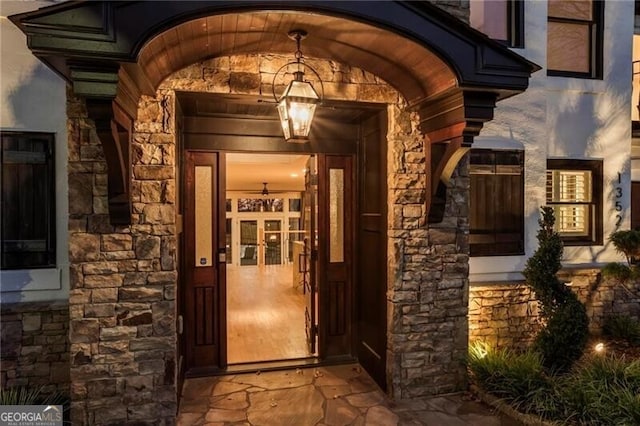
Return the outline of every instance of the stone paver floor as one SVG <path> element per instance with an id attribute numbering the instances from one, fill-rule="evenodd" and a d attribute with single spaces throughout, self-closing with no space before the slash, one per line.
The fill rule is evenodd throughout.
<path id="1" fill-rule="evenodd" d="M 189 379 L 185 380 L 177 424 L 181 426 L 201 425 L 218 426 L 228 425 L 305 426 L 361 425 L 400 426 L 418 425 L 437 426 L 515 426 L 521 424 L 513 420 L 496 414 L 488 407 L 458 394 L 397 402 L 390 401 L 363 369 L 356 364 L 345 365 Z"/>

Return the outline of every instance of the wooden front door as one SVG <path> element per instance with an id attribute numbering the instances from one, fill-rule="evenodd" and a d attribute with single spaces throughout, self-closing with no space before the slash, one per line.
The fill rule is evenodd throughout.
<path id="1" fill-rule="evenodd" d="M 185 275 L 183 290 L 183 299 L 185 319 L 185 356 L 187 373 L 226 367 L 226 257 L 225 187 L 224 154 L 187 151 L 185 158 L 185 239 L 183 268 Z"/>
<path id="2" fill-rule="evenodd" d="M 358 253 L 357 272 L 358 276 L 357 323 L 358 334 L 357 351 L 359 362 L 382 388 L 386 389 L 386 344 L 387 322 L 386 297 L 387 285 L 387 221 L 386 204 L 387 196 L 386 173 L 386 114 L 381 112 L 369 118 L 362 123 L 358 157 L 358 177 L 360 190 L 358 200 Z"/>

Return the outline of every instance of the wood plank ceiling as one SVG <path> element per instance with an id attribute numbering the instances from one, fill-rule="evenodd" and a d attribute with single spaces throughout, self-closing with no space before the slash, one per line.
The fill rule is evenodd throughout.
<path id="1" fill-rule="evenodd" d="M 422 100 L 456 85 L 456 77 L 452 71 L 434 52 L 392 32 L 351 20 L 331 16 L 296 12 L 264 11 L 209 16 L 188 21 L 159 34 L 144 46 L 140 53 L 138 62 L 147 75 L 153 87 L 157 87 L 161 82 L 175 71 L 202 60 L 221 56 L 242 54 L 267 53 L 291 54 L 292 60 L 295 44 L 286 36 L 290 30 L 302 28 L 310 34 L 301 44 L 305 57 L 324 58 L 358 67 L 377 75 L 403 94 L 410 104 L 417 104 Z"/>

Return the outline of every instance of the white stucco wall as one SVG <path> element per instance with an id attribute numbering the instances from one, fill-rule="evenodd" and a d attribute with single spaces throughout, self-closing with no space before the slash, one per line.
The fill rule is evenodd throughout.
<path id="1" fill-rule="evenodd" d="M 7 131 L 33 131 L 55 133 L 56 207 L 56 249 L 57 267 L 49 269 L 10 271 L 0 271 L 0 294 L 2 302 L 62 300 L 68 299 L 69 289 L 67 224 L 68 220 L 66 100 L 65 82 L 35 57 L 26 46 L 26 36 L 6 17 L 11 15 L 49 6 L 54 2 L 34 1 L 9 1 L 1 0 L 0 8 L 0 129 Z"/>
<path id="2" fill-rule="evenodd" d="M 630 217 L 631 137 L 631 83 L 632 42 L 634 25 L 634 3 L 624 1 L 606 2 L 605 11 L 603 80 L 551 77 L 546 75 L 547 1 L 525 2 L 525 48 L 513 50 L 543 67 L 530 79 L 530 87 L 525 93 L 498 103 L 493 121 L 486 125 L 478 139 L 484 147 L 504 147 L 504 140 L 522 144 L 525 149 L 525 256 L 473 257 L 470 262 L 470 281 L 496 281 L 521 278 L 521 272 L 527 259 L 537 247 L 536 233 L 538 228 L 539 207 L 545 205 L 546 162 L 548 158 L 603 159 L 603 226 L 604 246 L 565 247 L 563 265 L 595 265 L 622 259 L 608 242 L 608 237 L 615 229 L 615 200 L 620 201 L 623 207 L 621 229 L 628 229 Z M 623 198 L 615 199 L 615 186 L 623 187 Z M 621 172 L 621 184 L 616 182 Z"/>

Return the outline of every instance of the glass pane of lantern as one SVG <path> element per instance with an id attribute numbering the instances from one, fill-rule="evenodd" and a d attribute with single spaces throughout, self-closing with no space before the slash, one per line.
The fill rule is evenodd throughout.
<path id="1" fill-rule="evenodd" d="M 284 97 L 278 104 L 277 108 L 280 117 L 280 121 L 283 131 L 285 139 L 290 139 L 291 137 L 289 126 L 288 114 L 286 104 L 286 100 Z"/>
<path id="2" fill-rule="evenodd" d="M 308 98 L 312 102 L 319 100 L 319 97 L 312 85 L 310 83 L 302 81 L 297 81 L 293 80 L 291 83 L 285 96 L 294 97 Z"/>
<path id="3" fill-rule="evenodd" d="M 310 129 L 310 125 L 313 119 L 316 107 L 316 105 L 297 102 L 291 102 L 289 110 L 289 114 L 292 120 L 294 137 L 304 137 L 308 136 Z"/>

